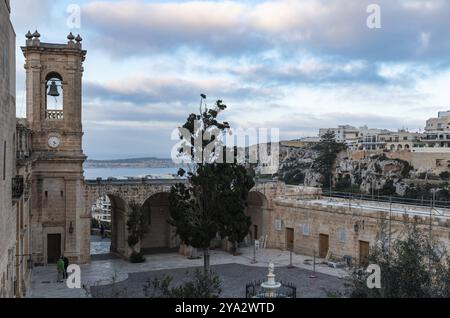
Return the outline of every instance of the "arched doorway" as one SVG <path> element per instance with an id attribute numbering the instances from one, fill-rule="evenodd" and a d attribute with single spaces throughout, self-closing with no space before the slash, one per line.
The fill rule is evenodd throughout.
<path id="1" fill-rule="evenodd" d="M 267 207 L 267 200 L 265 196 L 259 192 L 253 191 L 249 193 L 248 202 L 248 206 L 245 212 L 246 215 L 251 217 L 250 235 L 245 239 L 244 244 L 248 245 L 252 244 L 255 240 L 260 240 L 265 235 L 264 230 L 263 210 Z"/>
<path id="2" fill-rule="evenodd" d="M 91 208 L 91 226 L 90 249 L 91 259 L 103 259 L 111 256 L 111 253 L 126 255 L 126 235 L 125 231 L 126 221 L 126 202 L 121 198 L 117 196 L 109 194 L 104 194 L 97 198 Z"/>
<path id="3" fill-rule="evenodd" d="M 179 242 L 175 235 L 175 230 L 168 224 L 169 214 L 169 193 L 158 193 L 153 195 L 145 201 L 143 208 L 147 215 L 149 229 L 147 234 L 141 242 L 141 251 L 145 254 L 150 254 L 168 252 L 176 252 L 179 246 Z"/>

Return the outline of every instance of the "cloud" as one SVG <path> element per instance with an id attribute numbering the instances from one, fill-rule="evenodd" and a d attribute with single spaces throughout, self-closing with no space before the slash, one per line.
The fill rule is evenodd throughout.
<path id="1" fill-rule="evenodd" d="M 151 103 L 198 103 L 200 94 L 204 93 L 210 96 L 215 96 L 222 99 L 251 99 L 256 100 L 273 96 L 278 93 L 275 89 L 253 86 L 249 84 L 243 85 L 235 81 L 221 78 L 190 79 L 166 76 L 151 77 L 136 75 L 123 80 L 112 81 L 105 83 L 85 82 L 85 94 L 88 99 L 99 99 L 105 101 L 117 101 L 131 103 L 138 105 L 143 105 Z"/>
<path id="2" fill-rule="evenodd" d="M 86 23 L 97 35 L 97 43 L 108 49 L 109 53 L 121 56 L 143 54 L 181 49 L 202 50 L 217 56 L 252 54 L 276 48 L 290 51 L 306 50 L 351 58 L 390 61 L 403 58 L 412 59 L 422 58 L 439 59 L 446 59 L 450 51 L 450 39 L 447 31 L 450 6 L 449 1 L 439 1 L 435 4 L 416 2 L 409 5 L 399 0 L 388 0 L 378 1 L 382 11 L 382 29 L 369 29 L 366 25 L 367 14 L 366 8 L 372 1 L 307 0 L 303 1 L 283 0 L 267 0 L 254 3 L 245 3 L 234 1 L 196 1 L 160 3 L 147 3 L 140 1 L 90 2 L 83 7 L 83 16 Z"/>
<path id="3" fill-rule="evenodd" d="M 30 28 L 37 28 L 42 25 L 47 21 L 51 15 L 51 10 L 53 1 L 49 0 L 38 0 L 40 1 L 32 0 L 14 0 L 10 2 L 12 6 L 11 19 L 15 25 L 22 27 L 22 26 Z M 32 33 L 35 30 L 31 30 Z"/>

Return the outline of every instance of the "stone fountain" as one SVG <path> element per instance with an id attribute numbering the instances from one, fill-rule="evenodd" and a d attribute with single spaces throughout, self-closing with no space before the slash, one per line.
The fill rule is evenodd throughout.
<path id="1" fill-rule="evenodd" d="M 283 285 L 275 280 L 276 276 L 274 273 L 275 269 L 275 267 L 273 263 L 269 263 L 269 272 L 267 276 L 268 280 L 267 281 L 262 283 L 261 286 L 262 287 L 267 298 L 276 298 L 278 294 L 277 292 L 281 287 Z"/>

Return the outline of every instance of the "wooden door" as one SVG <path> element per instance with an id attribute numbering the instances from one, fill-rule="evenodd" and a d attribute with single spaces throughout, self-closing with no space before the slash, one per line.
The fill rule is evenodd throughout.
<path id="1" fill-rule="evenodd" d="M 324 234 L 320 234 L 319 243 L 319 258 L 326 258 L 329 250 L 329 236 Z"/>
<path id="2" fill-rule="evenodd" d="M 361 267 L 367 267 L 369 264 L 369 242 L 361 241 L 359 241 L 359 252 L 360 254 L 359 259 L 359 263 Z"/>
<path id="3" fill-rule="evenodd" d="M 47 263 L 51 264 L 55 264 L 57 261 L 61 256 L 61 234 L 48 234 L 47 239 Z"/>
<path id="4" fill-rule="evenodd" d="M 294 247 L 294 229 L 290 228 L 286 228 L 286 246 L 287 250 L 293 251 Z"/>

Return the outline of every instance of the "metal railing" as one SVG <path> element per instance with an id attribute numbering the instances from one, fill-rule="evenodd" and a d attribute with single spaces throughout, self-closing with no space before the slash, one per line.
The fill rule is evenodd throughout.
<path id="1" fill-rule="evenodd" d="M 370 201 L 388 203 L 405 205 L 418 206 L 439 208 L 450 209 L 450 201 L 444 200 L 436 200 L 432 198 L 427 199 L 423 198 L 422 199 L 393 196 L 387 196 L 375 194 L 367 194 L 347 192 L 332 191 L 323 189 L 322 193 L 323 197 L 328 197 L 339 198 L 349 200 L 353 200 Z"/>
<path id="2" fill-rule="evenodd" d="M 263 281 L 254 281 L 247 284 L 246 287 L 246 298 L 297 298 L 297 289 L 295 285 L 288 283 L 280 282 L 281 286 L 276 292 L 272 293 L 266 292 L 262 286 Z"/>

